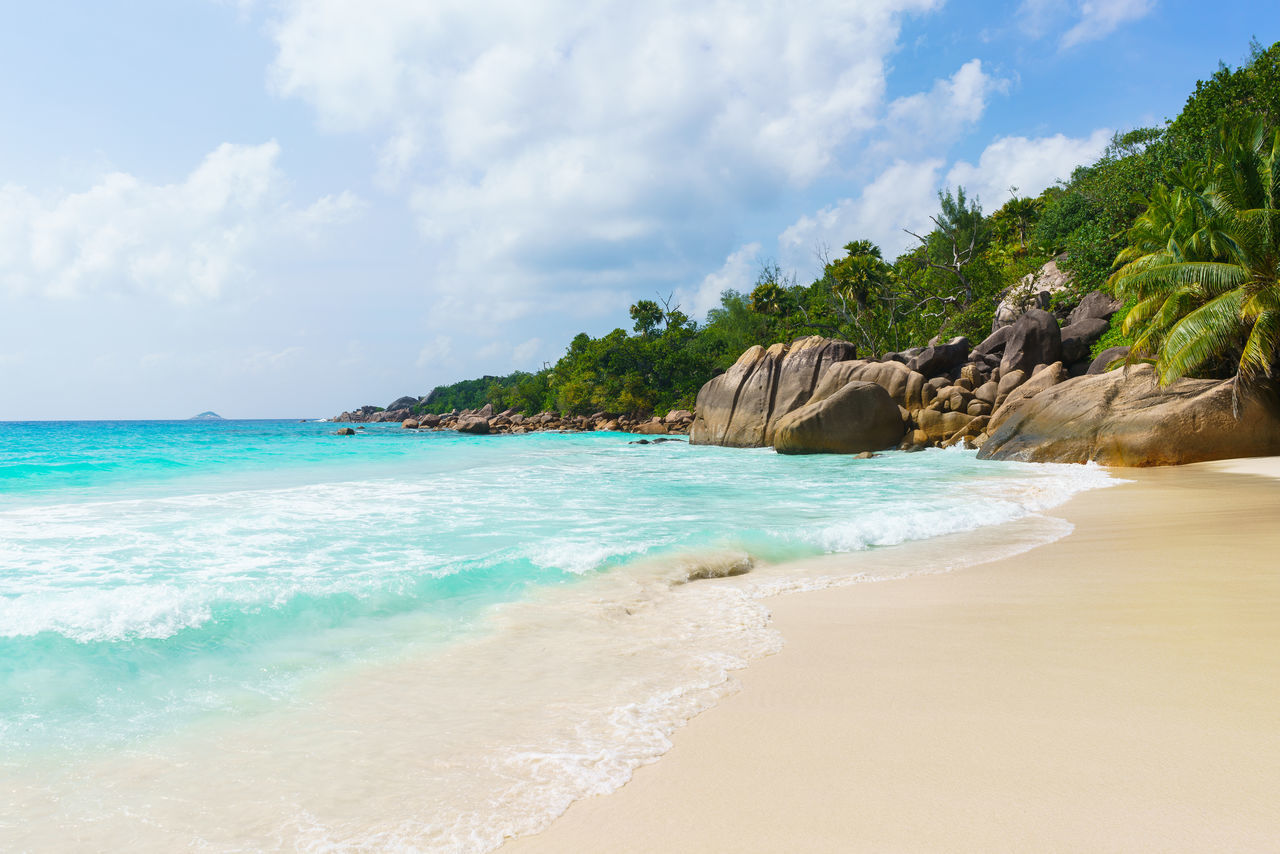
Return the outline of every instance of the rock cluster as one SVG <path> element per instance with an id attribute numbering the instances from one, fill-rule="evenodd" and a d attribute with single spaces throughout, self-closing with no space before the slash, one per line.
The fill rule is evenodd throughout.
<path id="1" fill-rule="evenodd" d="M 728 371 L 705 384 L 699 393 L 691 433 L 691 443 L 752 447 L 771 446 L 783 453 L 856 453 L 897 447 L 911 449 L 958 444 L 977 446 L 1006 418 L 1003 408 L 1090 370 L 1089 352 L 1117 307 L 1101 294 L 1088 296 L 1064 329 L 1048 311 L 1030 307 L 975 347 L 965 338 L 931 341 L 926 347 L 882 355 L 877 359 L 856 359 L 853 344 L 816 336 L 746 351 Z"/>
<path id="2" fill-rule="evenodd" d="M 626 432 L 647 435 L 682 435 L 688 433 L 695 418 L 689 410 L 674 410 L 661 417 L 638 418 L 601 412 L 586 417 L 550 412 L 527 416 L 513 409 L 495 413 L 490 403 L 477 410 L 456 410 L 443 414 L 413 414 L 411 409 L 404 406 L 405 401 L 412 401 L 416 406 L 420 399 L 400 397 L 393 406 L 383 409 L 371 405 L 343 413 L 332 420 L 340 423 L 363 422 L 399 422 L 404 429 L 419 430 L 450 430 L 477 435 L 525 433 L 543 431 L 572 432 L 599 431 Z"/>

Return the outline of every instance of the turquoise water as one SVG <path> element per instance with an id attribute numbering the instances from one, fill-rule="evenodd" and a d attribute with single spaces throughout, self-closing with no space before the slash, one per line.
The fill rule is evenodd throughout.
<path id="1" fill-rule="evenodd" d="M 743 554 L 763 563 L 889 546 L 1024 518 L 1106 478 L 1094 468 L 980 462 L 968 452 L 889 453 L 874 459 L 778 456 L 771 451 L 692 447 L 681 441 L 642 446 L 619 434 L 470 437 L 373 425 L 355 437 L 337 437 L 332 423 L 244 422 L 0 423 L 0 757 L 12 769 L 36 760 L 131 748 L 210 720 L 245 719 L 307 701 L 309 686 L 358 667 L 438 655 L 491 629 L 493 605 L 523 602 L 554 588 L 570 589 L 639 563 L 660 564 L 691 552 Z"/>

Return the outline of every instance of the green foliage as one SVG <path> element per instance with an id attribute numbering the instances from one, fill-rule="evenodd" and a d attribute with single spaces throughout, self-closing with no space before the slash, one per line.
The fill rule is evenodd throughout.
<path id="1" fill-rule="evenodd" d="M 1117 261 L 1123 265 L 1110 280 L 1117 294 L 1135 303 L 1125 316 L 1124 329 L 1135 337 L 1131 357 L 1152 356 L 1163 384 L 1197 371 L 1219 374 L 1231 371 L 1247 381 L 1273 375 L 1280 352 L 1280 132 L 1255 119 L 1243 124 L 1224 123 L 1204 163 L 1190 164 L 1172 178 L 1172 188 L 1155 187 L 1148 204 L 1127 234 L 1127 245 Z"/>
<path id="2" fill-rule="evenodd" d="M 415 414 L 432 413 L 441 414 L 457 409 L 477 409 L 491 402 L 497 411 L 513 407 L 528 411 L 539 411 L 541 399 L 545 397 L 546 370 L 538 373 L 516 372 L 505 377 L 488 376 L 437 387 L 428 395 L 426 400 L 412 409 Z"/>
<path id="3" fill-rule="evenodd" d="M 630 316 L 635 323 L 633 327 L 636 332 L 646 336 L 653 334 L 664 319 L 664 314 L 661 307 L 653 300 L 639 300 L 636 304 L 632 305 L 629 310 Z"/>
<path id="4" fill-rule="evenodd" d="M 1011 244 L 1016 237 L 1019 251 L 1025 252 L 1028 241 L 1039 220 L 1044 207 L 1044 200 L 1039 198 L 1025 197 L 1017 197 L 1015 188 L 1011 188 L 1012 198 L 992 215 L 990 223 L 991 232 L 998 241 L 1004 244 Z"/>
<path id="5" fill-rule="evenodd" d="M 1033 232 L 1033 242 L 1048 252 L 1055 253 L 1065 250 L 1069 239 L 1076 230 L 1094 221 L 1098 215 L 1097 207 L 1082 193 L 1065 191 L 1059 188 L 1053 188 L 1040 196 L 1045 208 Z"/>
<path id="6" fill-rule="evenodd" d="M 1171 150 L 1171 165 L 1176 168 L 1187 162 L 1205 161 L 1216 143 L 1219 127 L 1224 124 L 1236 126 L 1258 119 L 1272 127 L 1280 126 L 1280 41 L 1265 49 L 1255 41 L 1250 46 L 1249 62 L 1236 69 L 1223 66 L 1206 81 L 1199 81 L 1180 113 L 1169 125 L 1167 133 Z"/>
<path id="7" fill-rule="evenodd" d="M 1161 131 L 1151 128 L 1141 128 L 1124 134 L 1117 134 L 1100 159 L 1092 165 L 1076 169 L 1051 207 L 1064 206 L 1062 211 L 1047 211 L 1045 219 L 1053 223 L 1053 229 L 1041 229 L 1040 238 L 1052 242 L 1044 248 L 1065 250 L 1068 255 L 1061 266 L 1075 274 L 1077 286 L 1085 291 L 1100 287 L 1112 270 L 1112 262 L 1124 245 L 1123 234 L 1143 208 L 1142 196 L 1162 181 L 1167 159 Z"/>

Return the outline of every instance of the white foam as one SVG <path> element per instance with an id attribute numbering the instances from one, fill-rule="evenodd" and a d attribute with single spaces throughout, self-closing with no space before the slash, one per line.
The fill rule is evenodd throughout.
<path id="1" fill-rule="evenodd" d="M 144 755 L 116 755 L 77 771 L 75 791 L 60 791 L 51 809 L 44 778 L 9 781 L 15 807 L 50 810 L 48 821 L 17 829 L 0 827 L 0 842 L 19 849 L 48 847 L 69 826 L 99 847 L 137 850 L 297 848 L 318 851 L 361 849 L 485 852 L 512 836 L 537 832 L 578 798 L 612 791 L 668 749 L 675 729 L 737 688 L 734 672 L 779 649 L 783 640 L 769 624 L 767 596 L 946 570 L 1022 551 L 1065 535 L 1067 522 L 1037 515 L 1080 491 L 1112 482 L 1096 467 L 996 467 L 985 480 L 957 451 L 936 459 L 961 467 L 953 483 L 940 481 L 914 502 L 882 492 L 868 495 L 861 513 L 833 522 L 825 505 L 780 493 L 772 510 L 808 552 L 861 550 L 861 554 L 774 565 L 754 560 L 739 547 L 652 553 L 677 539 L 662 496 L 622 514 L 614 497 L 585 494 L 581 484 L 565 488 L 576 506 L 563 512 L 563 528 L 534 542 L 528 538 L 529 492 L 518 488 L 524 473 L 484 474 L 492 485 L 482 498 L 511 515 L 511 531 L 493 559 L 521 558 L 582 577 L 487 611 L 484 625 L 458 642 L 378 666 L 341 670 L 297 706 L 233 723 L 224 721 L 149 744 Z M 173 595 L 144 606 L 127 600 L 127 586 L 100 599 L 78 600 L 56 585 L 61 575 L 28 576 L 22 632 L 43 626 L 87 637 L 161 636 L 207 619 L 211 596 L 266 603 L 295 590 L 355 589 L 402 571 L 406 555 L 416 555 L 415 571 L 450 572 L 450 557 L 409 536 L 427 518 L 460 537 L 489 535 L 495 517 L 478 507 L 465 473 L 428 492 L 419 484 L 385 482 L 184 498 L 136 508 L 186 525 L 137 526 L 133 536 L 176 557 L 203 541 L 213 553 L 188 556 L 189 587 L 167 586 L 145 568 L 113 557 L 103 532 L 120 507 L 95 515 L 80 508 L 52 509 L 53 525 L 87 538 L 79 582 L 129 567 L 136 580 Z M 313 561 L 272 560 L 282 531 L 293 537 L 311 523 L 343 534 L 309 546 Z M 838 488 L 849 464 L 809 460 L 799 466 Z M 915 463 L 891 457 L 865 463 L 910 473 Z M 630 555 L 649 555 L 606 573 L 585 571 Z M 29 521 L 0 513 L 0 537 Z M 365 562 L 352 572 L 336 572 L 352 549 Z M 532 497 L 553 507 L 564 493 Z M 799 524 L 810 507 L 819 523 Z M 999 523 L 999 536 L 979 528 Z M 728 490 L 735 479 L 718 471 Z"/>

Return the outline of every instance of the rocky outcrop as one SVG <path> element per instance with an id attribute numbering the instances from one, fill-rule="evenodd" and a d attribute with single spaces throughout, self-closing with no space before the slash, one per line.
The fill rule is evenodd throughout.
<path id="1" fill-rule="evenodd" d="M 1130 348 L 1126 346 L 1114 347 L 1102 351 L 1090 364 L 1087 370 L 1087 374 L 1095 374 L 1102 373 L 1110 369 L 1112 363 L 1124 359 L 1128 355 Z"/>
<path id="2" fill-rule="evenodd" d="M 1280 454 L 1280 399 L 1273 387 L 1241 392 L 1239 419 L 1232 412 L 1233 381 L 1182 379 L 1163 389 L 1157 385 L 1153 368 L 1146 364 L 1067 380 L 1025 400 L 990 432 L 979 453 L 979 458 L 1036 462 L 1094 462 L 1118 466 L 1148 466 L 1171 465 L 1226 458 Z"/>
<path id="3" fill-rule="evenodd" d="M 851 381 L 829 396 L 812 401 L 782 417 L 775 428 L 773 446 L 780 453 L 855 453 L 887 449 L 895 446 L 903 437 L 905 426 L 897 405 L 883 387 L 871 382 Z"/>
<path id="4" fill-rule="evenodd" d="M 871 362 L 864 360 L 854 360 L 832 364 L 823 375 L 814 391 L 814 398 L 819 399 L 830 396 L 847 383 L 855 381 L 872 382 L 884 388 L 896 404 L 909 411 L 920 409 L 933 397 L 933 390 L 927 387 L 925 376 L 908 368 L 905 364 L 897 361 Z"/>
<path id="5" fill-rule="evenodd" d="M 371 421 L 375 417 L 384 411 L 381 407 L 370 405 L 366 405 L 348 412 L 344 412 L 334 418 L 334 422 L 362 422 Z"/>
<path id="6" fill-rule="evenodd" d="M 1001 376 L 1020 370 L 1029 375 L 1036 365 L 1053 363 L 1062 360 L 1062 348 L 1061 331 L 1055 318 L 1046 311 L 1032 308 L 1026 311 L 1014 324 L 1007 340 L 1000 366 Z"/>
<path id="7" fill-rule="evenodd" d="M 458 432 L 479 435 L 484 435 L 490 433 L 490 425 L 487 419 L 476 416 L 471 416 L 460 419 L 457 423 L 455 428 Z"/>
<path id="8" fill-rule="evenodd" d="M 660 420 L 655 419 L 638 426 L 632 432 L 644 435 L 666 435 L 669 431 L 667 425 Z"/>
<path id="9" fill-rule="evenodd" d="M 1037 395 L 1041 392 L 1068 379 L 1068 371 L 1060 361 L 1048 366 L 1042 366 L 1034 372 L 1031 378 L 1013 387 L 1000 401 L 998 406 L 992 414 L 989 427 L 994 430 L 1020 408 L 1025 401 Z"/>
<path id="10" fill-rule="evenodd" d="M 690 436 L 691 443 L 722 445 L 737 447 L 760 447 L 772 444 L 773 432 L 780 418 L 809 401 L 824 370 L 834 363 L 852 359 L 855 354 L 854 346 L 847 342 L 812 336 L 786 344 L 775 344 L 766 349 L 757 345 L 744 352 L 729 370 L 705 384 L 698 394 Z"/>
<path id="11" fill-rule="evenodd" d="M 946 343 L 932 344 L 919 354 L 908 360 L 907 367 L 912 371 L 928 376 L 935 376 L 948 373 L 964 364 L 970 353 L 970 345 L 967 338 L 957 336 Z"/>
<path id="12" fill-rule="evenodd" d="M 386 410 L 390 411 L 399 410 L 410 410 L 416 406 L 419 402 L 419 398 L 410 396 L 404 396 L 397 399 L 387 406 Z"/>
<path id="13" fill-rule="evenodd" d="M 1092 345 L 1110 328 L 1107 319 L 1086 317 L 1061 328 L 1062 358 L 1066 365 L 1088 360 Z"/>
<path id="14" fill-rule="evenodd" d="M 403 429 L 428 431 L 439 430 L 453 430 L 477 435 L 512 434 L 547 431 L 565 432 L 603 431 L 660 434 L 688 434 L 693 420 L 693 413 L 688 410 L 672 410 L 662 417 L 619 415 L 597 412 L 589 416 L 544 412 L 528 416 L 512 408 L 495 413 L 492 405 L 487 404 L 479 409 L 455 410 L 445 414 L 426 413 L 411 416 L 410 410 L 383 410 L 372 405 L 344 413 L 332 420 L 339 422 L 398 422 Z"/>
<path id="15" fill-rule="evenodd" d="M 1012 331 L 1012 325 L 1007 325 L 999 328 L 972 349 L 971 355 L 979 357 L 1003 353 L 1007 342 Z"/>
<path id="16" fill-rule="evenodd" d="M 919 430 L 923 432 L 929 444 L 940 445 L 957 433 L 962 431 L 970 425 L 974 418 L 963 412 L 932 410 L 921 410 L 916 417 Z"/>
<path id="17" fill-rule="evenodd" d="M 1060 269 L 1056 259 L 1049 262 L 1036 272 L 1028 274 L 1002 293 L 993 318 L 992 331 L 1014 324 L 1028 310 L 1033 308 L 1045 310 L 1051 306 L 1054 294 L 1067 290 L 1073 275 Z"/>
<path id="18" fill-rule="evenodd" d="M 1088 319 L 1094 319 L 1109 320 L 1122 306 L 1121 302 L 1101 291 L 1092 291 L 1084 296 L 1067 317 L 1066 325 L 1070 326 Z"/>

